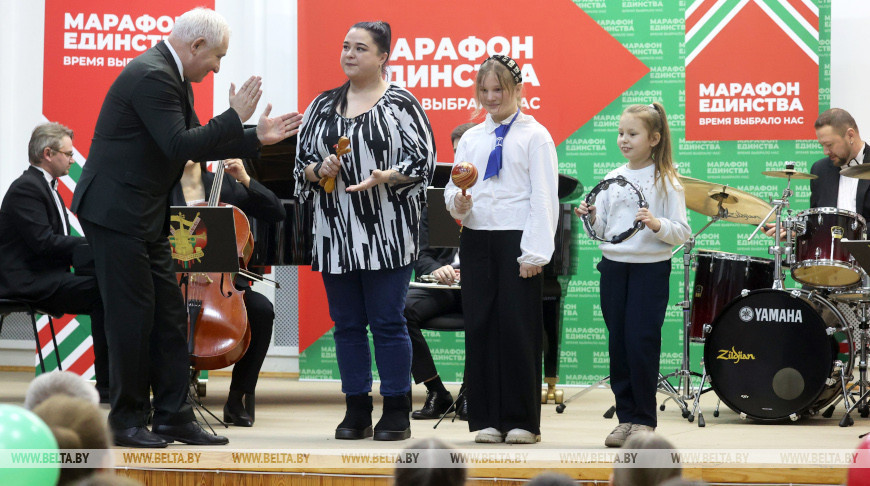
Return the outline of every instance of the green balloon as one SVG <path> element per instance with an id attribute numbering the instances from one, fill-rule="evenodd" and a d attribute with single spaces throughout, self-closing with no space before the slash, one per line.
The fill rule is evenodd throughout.
<path id="1" fill-rule="evenodd" d="M 30 453 L 36 450 L 43 450 L 47 452 L 58 452 L 58 444 L 49 427 L 36 415 L 20 406 L 8 404 L 0 404 L 0 448 L 4 457 L 0 457 L 0 484 L 9 485 L 29 485 L 37 486 L 57 484 L 60 473 L 60 465 L 55 462 L 50 465 L 44 464 L 39 467 L 30 467 L 20 468 L 10 467 L 12 458 L 9 453 L 13 451 L 29 450 Z"/>

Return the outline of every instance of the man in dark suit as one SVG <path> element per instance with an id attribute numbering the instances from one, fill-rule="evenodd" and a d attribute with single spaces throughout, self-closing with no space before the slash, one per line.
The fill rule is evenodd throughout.
<path id="1" fill-rule="evenodd" d="M 810 181 L 810 208 L 833 207 L 848 210 L 862 215 L 866 220 L 870 220 L 870 180 L 857 179 L 840 175 L 841 168 L 870 162 L 867 156 L 870 152 L 870 147 L 861 139 L 855 119 L 847 111 L 837 108 L 832 108 L 820 114 L 814 124 L 816 135 L 826 157 L 815 162 L 811 168 L 811 173 L 819 177 Z M 765 233 L 772 237 L 775 231 L 775 223 L 768 223 Z M 785 230 L 781 230 L 782 238 L 785 238 Z"/>
<path id="2" fill-rule="evenodd" d="M 810 172 L 819 178 L 810 181 L 811 194 L 810 199 L 810 207 L 835 207 L 852 211 L 862 215 L 866 219 L 870 220 L 870 195 L 868 191 L 870 180 L 860 180 L 839 175 L 841 168 L 870 162 L 867 156 L 870 151 L 870 147 L 862 141 L 855 120 L 846 110 L 833 108 L 821 113 L 814 124 L 817 138 L 822 147 L 826 157 L 814 163 Z"/>
<path id="3" fill-rule="evenodd" d="M 0 297 L 25 301 L 50 314 L 85 314 L 90 316 L 98 361 L 105 360 L 105 337 L 103 330 L 103 308 L 96 279 L 91 276 L 80 276 L 70 272 L 74 249 L 87 244 L 85 238 L 71 235 L 69 223 L 65 208 L 56 188 L 58 178 L 68 174 L 73 161 L 73 131 L 59 123 L 47 123 L 38 126 L 33 130 L 28 147 L 30 166 L 9 188 L 0 206 L 0 269 Z M 108 369 L 104 366 L 96 366 L 97 389 L 103 394 L 109 391 Z"/>
<path id="4" fill-rule="evenodd" d="M 192 82 L 201 82 L 209 72 L 218 72 L 229 43 L 229 27 L 224 18 L 212 10 L 199 7 L 178 17 L 169 38 L 129 62 L 109 89 L 98 118 L 89 157 L 75 191 L 72 208 L 76 212 L 94 253 L 96 273 L 105 307 L 110 366 L 111 409 L 109 420 L 116 444 L 131 447 L 164 447 L 172 441 L 201 445 L 226 444 L 228 439 L 202 431 L 187 400 L 189 365 L 186 341 L 186 312 L 173 268 L 168 235 L 169 210 L 168 195 L 180 177 L 186 161 L 255 156 L 261 145 L 273 144 L 296 133 L 302 117 L 296 113 L 269 118 L 270 105 L 263 111 L 256 128 L 244 129 L 242 123 L 253 115 L 261 94 L 259 77 L 251 77 L 237 93 L 231 84 L 228 109 L 201 127 L 193 108 Z M 146 418 L 150 410 L 149 383 L 154 395 L 153 430 L 146 428 Z"/>
<path id="5" fill-rule="evenodd" d="M 427 395 L 423 408 L 412 413 L 413 419 L 436 419 L 449 410 L 454 401 L 452 395 L 445 387 L 438 373 L 426 340 L 421 331 L 421 324 L 435 317 L 446 314 L 462 312 L 460 290 L 412 288 L 407 291 L 404 313 L 412 346 L 412 358 L 411 369 L 415 384 L 423 383 L 427 389 Z M 424 208 L 420 219 L 420 252 L 414 264 L 415 277 L 419 280 L 422 275 L 431 275 L 443 284 L 448 285 L 459 280 L 457 248 L 430 248 L 428 240 L 428 208 Z M 465 403 L 463 399 L 457 404 L 462 418 Z"/>

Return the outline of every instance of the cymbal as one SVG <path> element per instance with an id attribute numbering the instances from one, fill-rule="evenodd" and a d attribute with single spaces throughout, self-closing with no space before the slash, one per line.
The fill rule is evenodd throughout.
<path id="1" fill-rule="evenodd" d="M 859 165 L 845 168 L 840 171 L 840 175 L 853 178 L 862 179 L 870 179 L 870 164 L 861 164 Z"/>
<path id="2" fill-rule="evenodd" d="M 810 179 L 815 179 L 819 176 L 812 174 L 796 171 L 792 169 L 785 169 L 787 170 L 775 171 L 763 171 L 762 174 L 767 176 L 781 178 L 799 179 L 803 180 Z"/>
<path id="3" fill-rule="evenodd" d="M 679 175 L 678 178 L 685 191 L 686 204 L 687 208 L 704 215 L 713 217 L 719 214 L 719 201 L 728 214 L 720 220 L 755 225 L 757 226 L 773 207 L 765 201 L 744 191 L 726 185 L 714 183 Z M 774 220 L 771 216 L 767 221 Z"/>

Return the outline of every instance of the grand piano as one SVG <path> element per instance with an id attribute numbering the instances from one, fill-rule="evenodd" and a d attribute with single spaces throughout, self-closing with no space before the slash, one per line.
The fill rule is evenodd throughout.
<path id="1" fill-rule="evenodd" d="M 264 224 L 254 220 L 251 227 L 256 243 L 250 266 L 257 267 L 285 265 L 310 265 L 312 242 L 312 204 L 300 204 L 294 197 L 294 181 L 292 176 L 295 160 L 296 136 L 274 145 L 262 147 L 260 158 L 249 160 L 249 174 L 271 190 L 282 200 L 287 214 L 285 221 L 275 224 Z M 569 275 L 570 261 L 570 247 L 573 212 L 570 204 L 562 203 L 560 207 L 559 218 L 555 240 L 555 252 L 551 261 L 544 269 L 544 374 L 548 389 L 542 392 L 542 404 L 551 401 L 561 404 L 563 395 L 561 391 L 555 389 L 559 366 L 559 345 L 561 334 L 561 311 L 562 287 L 557 277 Z M 559 174 L 559 200 L 578 196 L 584 189 L 575 178 Z M 433 179 L 433 187 L 443 188 L 449 179 L 452 163 L 438 163 Z"/>

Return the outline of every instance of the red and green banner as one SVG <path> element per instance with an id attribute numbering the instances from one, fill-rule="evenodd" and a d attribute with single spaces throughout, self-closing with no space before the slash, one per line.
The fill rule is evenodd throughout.
<path id="1" fill-rule="evenodd" d="M 344 81 L 339 64 L 340 44 L 351 24 L 362 19 L 383 19 L 392 24 L 394 46 L 391 61 L 394 81 L 406 86 L 424 105 L 434 127 L 440 161 L 452 161 L 448 132 L 469 119 L 474 67 L 492 53 L 507 53 L 524 65 L 526 109 L 550 130 L 558 146 L 559 170 L 591 188 L 611 170 L 626 162 L 616 145 L 619 116 L 628 104 L 662 102 L 667 112 L 676 162 L 682 175 L 732 186 L 764 199 L 781 196 L 785 180 L 763 177 L 760 172 L 783 169 L 785 161 L 794 161 L 798 170 L 808 172 L 812 162 L 822 157 L 811 126 L 819 113 L 830 105 L 830 2 L 826 0 L 708 0 L 686 1 L 652 0 L 548 0 L 536 3 L 505 1 L 496 10 L 490 5 L 456 1 L 437 2 L 411 1 L 398 10 L 384 2 L 370 2 L 358 7 L 335 1 L 299 3 L 300 110 L 318 93 Z M 590 385 L 609 373 L 608 339 L 599 304 L 598 243 L 588 238 L 574 219 L 570 275 L 560 278 L 563 289 L 560 383 Z M 672 259 L 671 296 L 663 329 L 661 372 L 667 374 L 681 367 L 683 351 L 683 274 L 682 254 Z M 696 248 L 769 258 L 767 237 L 748 238 L 754 226 L 718 221 L 698 237 Z M 447 381 L 460 381 L 464 364 L 464 334 L 425 332 L 440 375 Z M 328 332 L 300 354 L 300 377 L 312 379 L 339 379 L 332 336 Z M 809 207 L 809 183 L 794 181 L 791 207 L 797 211 Z M 698 232 L 711 218 L 689 210 L 689 224 Z M 691 344 L 692 370 L 699 371 L 703 345 Z M 332 326 L 324 310 L 319 322 L 299 322 L 323 332 Z"/>
<path id="2" fill-rule="evenodd" d="M 704 0 L 691 3 L 685 14 L 686 135 L 688 140 L 800 140 L 814 137 L 813 123 L 819 111 L 819 10 L 812 2 L 800 0 Z"/>

